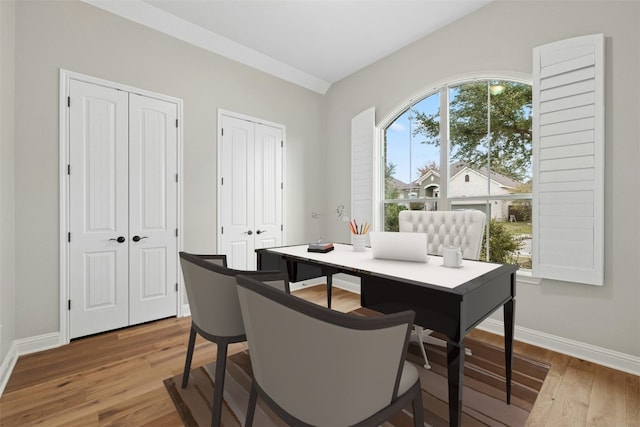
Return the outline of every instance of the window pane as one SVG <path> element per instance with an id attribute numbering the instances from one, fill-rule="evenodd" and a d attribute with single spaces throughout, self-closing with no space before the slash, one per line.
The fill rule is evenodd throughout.
<path id="1" fill-rule="evenodd" d="M 398 231 L 397 217 L 400 210 L 407 209 L 438 210 L 437 198 L 441 195 L 449 200 L 451 209 L 478 209 L 487 213 L 490 239 L 489 251 L 484 247 L 482 257 L 495 262 L 517 262 L 521 268 L 529 269 L 531 257 L 530 217 L 531 207 L 531 86 L 517 82 L 496 80 L 483 80 L 469 82 L 445 88 L 413 105 L 385 130 L 385 200 L 395 200 L 385 204 L 385 230 Z M 448 140 L 449 176 L 448 194 L 440 194 L 440 135 L 448 129 L 440 129 L 440 93 L 448 95 L 449 113 Z"/>
<path id="2" fill-rule="evenodd" d="M 515 200 L 499 200 L 506 206 L 508 214 L 506 220 L 501 220 L 494 216 L 490 222 L 490 243 L 488 260 L 493 262 L 504 263 L 518 264 L 521 269 L 531 270 L 532 245 L 531 242 L 532 235 L 531 214 L 531 200 L 513 199 Z M 480 259 L 487 260 L 486 243 L 486 237 Z M 493 211 L 496 200 L 491 201 Z"/>
<path id="3" fill-rule="evenodd" d="M 384 150 L 386 169 L 385 178 L 385 199 L 437 197 L 439 186 L 439 98 L 439 93 L 435 93 L 415 104 L 396 119 L 385 131 L 385 145 Z"/>
<path id="4" fill-rule="evenodd" d="M 522 192 L 522 186 L 531 182 L 531 86 L 522 83 L 505 81 L 484 81 L 467 83 L 450 88 L 450 169 L 451 185 L 449 197 L 461 197 L 510 194 L 516 192 Z"/>

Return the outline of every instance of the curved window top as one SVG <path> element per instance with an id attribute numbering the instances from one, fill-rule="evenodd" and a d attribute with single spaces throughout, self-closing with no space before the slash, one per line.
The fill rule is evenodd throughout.
<path id="1" fill-rule="evenodd" d="M 531 115 L 532 93 L 530 83 L 503 79 L 474 79 L 446 84 L 412 103 L 384 128 L 382 152 L 384 156 L 384 184 L 380 186 L 383 190 L 385 230 L 397 230 L 397 213 L 403 209 L 445 210 L 450 209 L 479 209 L 485 211 L 492 227 L 510 226 L 509 219 L 515 217 L 525 224 L 516 231 L 520 235 L 531 235 L 531 159 L 532 148 Z M 498 262 L 513 262 L 513 259 L 504 259 L 505 254 L 518 257 L 522 240 L 519 236 L 519 241 L 512 244 L 503 243 L 506 249 L 494 248 L 494 257 L 484 251 L 487 259 Z M 432 197 L 426 196 L 407 203 L 407 199 L 434 179 L 440 186 L 438 193 Z M 530 268 L 530 248 L 527 262 L 520 263 L 522 268 Z"/>

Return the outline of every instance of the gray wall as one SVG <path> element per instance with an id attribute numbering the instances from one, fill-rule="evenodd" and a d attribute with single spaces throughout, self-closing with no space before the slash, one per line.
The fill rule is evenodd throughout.
<path id="1" fill-rule="evenodd" d="M 485 71 L 531 73 L 532 47 L 556 40 L 598 32 L 606 34 L 606 138 L 605 287 L 545 281 L 540 286 L 518 283 L 517 325 L 640 357 L 640 268 L 639 227 L 634 217 L 640 208 L 637 192 L 640 183 L 639 154 L 640 7 L 638 2 L 496 2 L 333 85 L 324 97 L 80 2 L 20 1 L 16 5 L 13 22 L 13 3 L 2 0 L 0 4 L 1 31 L 0 108 L 0 315 L 3 336 L 0 360 L 4 358 L 8 341 L 58 331 L 59 287 L 58 95 L 59 69 L 63 68 L 184 99 L 184 249 L 204 252 L 216 249 L 216 109 L 223 108 L 287 125 L 286 191 L 290 201 L 285 208 L 288 243 L 302 243 L 316 235 L 309 214 L 312 210 L 331 214 L 338 204 L 350 205 L 350 119 L 359 112 L 374 105 L 380 121 L 408 97 L 454 76 Z M 348 232 L 333 221 L 326 221 L 326 237 L 340 241 L 348 240 Z M 13 65 L 15 69 L 15 111 L 13 107 Z M 15 62 L 11 44 L 15 24 Z"/>
<path id="2" fill-rule="evenodd" d="M 13 2 L 0 1 L 0 323 L 1 327 L 0 352 L 0 362 L 4 360 L 15 337 L 15 331 L 14 294 L 15 290 L 14 271 L 14 207 L 13 158 L 14 136 L 13 112 L 14 102 L 14 14 L 15 10 Z"/>
<path id="3" fill-rule="evenodd" d="M 286 192 L 290 201 L 285 208 L 287 235 L 290 242 L 299 243 L 308 240 L 306 218 L 319 202 L 306 195 L 319 195 L 319 201 L 325 196 L 322 182 L 317 178 L 323 159 L 321 132 L 323 96 L 185 43 L 78 1 L 23 1 L 16 4 L 15 112 L 16 276 L 16 339 L 59 331 L 59 201 L 58 138 L 59 68 L 65 69 L 184 99 L 184 250 L 198 252 L 216 252 L 216 157 L 217 107 L 287 125 Z"/>
<path id="4" fill-rule="evenodd" d="M 594 345 L 640 357 L 640 251 L 639 246 L 640 234 L 637 213 L 640 209 L 638 190 L 640 182 L 639 153 L 640 2 L 587 2 L 497 1 L 333 85 L 327 93 L 327 158 L 336 165 L 328 183 L 327 205 L 335 205 L 349 198 L 349 187 L 337 184 L 349 181 L 350 119 L 366 107 L 375 106 L 377 122 L 385 118 L 406 99 L 452 77 L 487 72 L 532 73 L 532 48 L 557 40 L 595 33 L 604 33 L 606 37 L 606 68 L 605 285 L 601 287 L 544 280 L 540 285 L 517 283 L 516 325 L 560 337 Z M 347 231 L 333 226 L 330 237 L 337 240 L 347 237 Z"/>

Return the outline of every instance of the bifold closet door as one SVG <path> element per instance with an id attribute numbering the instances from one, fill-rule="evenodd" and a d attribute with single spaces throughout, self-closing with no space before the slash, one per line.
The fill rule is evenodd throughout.
<path id="1" fill-rule="evenodd" d="M 128 93 L 105 87 L 73 80 L 70 85 L 70 96 L 69 193 L 69 303 L 70 339 L 129 325 L 129 265 L 128 146 Z"/>
<path id="2" fill-rule="evenodd" d="M 220 181 L 220 245 L 222 253 L 226 254 L 229 266 L 236 269 L 251 270 L 256 268 L 255 248 L 280 246 L 282 242 L 283 142 L 283 129 L 234 117 L 223 115 L 221 145 L 219 149 Z"/>
<path id="3" fill-rule="evenodd" d="M 98 85 L 72 80 L 70 84 L 69 199 L 69 323 L 70 339 L 173 315 L 177 313 L 177 180 L 177 108 L 175 104 Z"/>
<path id="4" fill-rule="evenodd" d="M 130 325 L 175 315 L 177 308 L 177 172 L 177 109 L 175 104 L 130 93 L 129 178 L 129 266 Z"/>

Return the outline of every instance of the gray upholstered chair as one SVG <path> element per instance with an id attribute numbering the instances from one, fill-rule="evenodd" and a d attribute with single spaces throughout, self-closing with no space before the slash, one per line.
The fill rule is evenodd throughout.
<path id="1" fill-rule="evenodd" d="M 486 220 L 486 214 L 478 210 L 432 211 L 423 211 L 406 210 L 398 212 L 399 232 L 423 232 L 427 234 L 428 254 L 442 256 L 444 247 L 453 246 L 461 248 L 463 259 L 478 260 L 481 252 Z M 424 347 L 425 342 L 442 346 L 447 344 L 443 341 L 431 336 L 432 331 L 416 325 L 411 338 L 419 343 L 421 351 L 425 361 L 425 368 L 429 369 L 430 367 Z M 471 356 L 471 350 L 465 349 L 466 354 Z"/>
<path id="2" fill-rule="evenodd" d="M 264 272 L 243 271 L 226 268 L 226 255 L 197 255 L 180 252 L 180 260 L 192 318 L 190 334 L 182 382 L 182 388 L 187 387 L 196 337 L 196 333 L 217 344 L 217 352 L 214 393 L 212 409 L 212 426 L 220 426 L 227 352 L 227 346 L 232 343 L 246 341 L 245 330 L 240 310 L 236 288 L 236 275 L 241 274 L 249 275 L 256 274 L 264 275 Z M 289 293 L 289 285 L 288 280 L 280 275 L 281 280 L 277 280 L 270 284 L 285 292 Z"/>
<path id="3" fill-rule="evenodd" d="M 248 340 L 253 376 L 245 426 L 252 426 L 258 396 L 289 425 L 302 426 L 378 426 L 412 402 L 415 426 L 423 427 L 422 395 L 417 367 L 404 360 L 415 312 L 409 311 L 377 317 L 361 317 L 334 311 L 272 289 L 254 277 L 239 275 L 237 279 L 239 299 Z"/>

